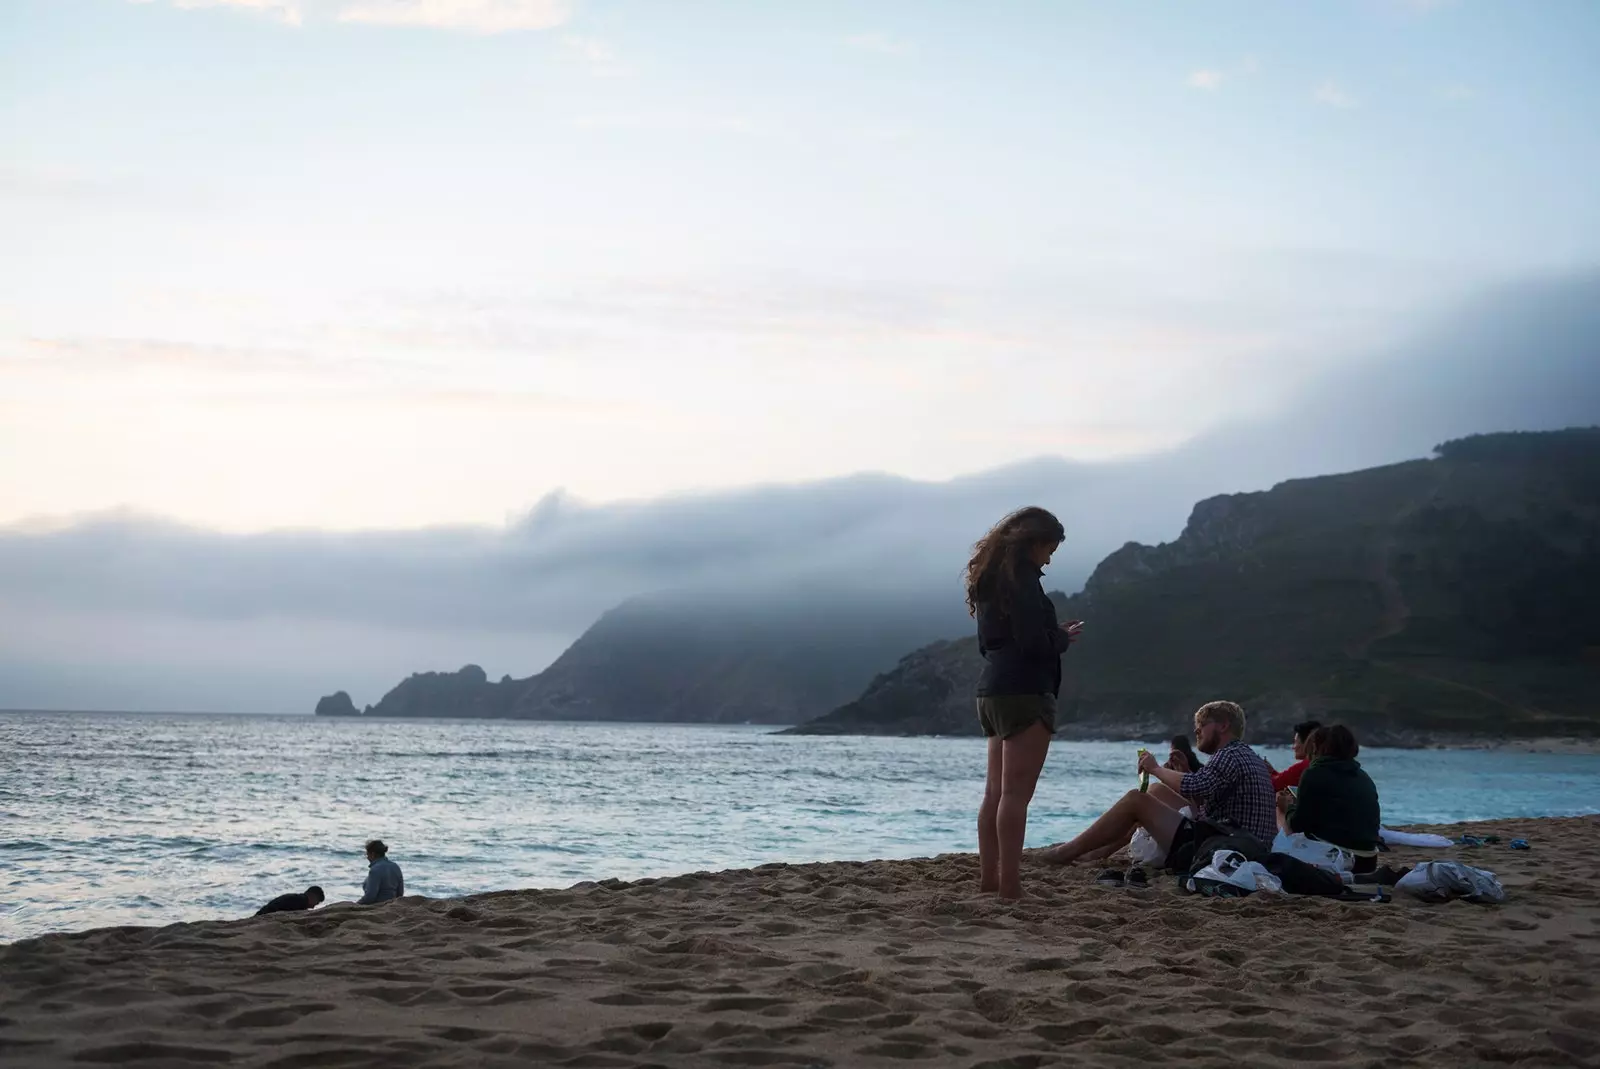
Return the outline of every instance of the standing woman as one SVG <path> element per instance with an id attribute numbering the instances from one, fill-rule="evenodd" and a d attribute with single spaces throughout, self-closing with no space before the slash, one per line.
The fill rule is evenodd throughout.
<path id="1" fill-rule="evenodd" d="M 1056 726 L 1056 705 L 1061 682 L 1060 658 L 1081 629 L 1080 622 L 1061 624 L 1040 580 L 1045 567 L 1064 538 L 1064 529 L 1055 516 L 1042 508 L 1028 507 L 1007 516 L 976 544 L 966 572 L 966 603 L 977 624 L 979 648 L 986 662 L 976 691 L 979 722 L 988 741 L 986 787 L 978 818 L 980 890 L 1008 899 L 1021 898 L 1020 867 L 1028 808 Z"/>

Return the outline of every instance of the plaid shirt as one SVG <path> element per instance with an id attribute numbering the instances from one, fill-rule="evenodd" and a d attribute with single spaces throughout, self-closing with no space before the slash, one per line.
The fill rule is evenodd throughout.
<path id="1" fill-rule="evenodd" d="M 1184 774 L 1179 792 L 1196 805 L 1196 815 L 1214 823 L 1228 823 L 1268 845 L 1274 840 L 1277 830 L 1275 793 L 1272 788 L 1271 775 L 1265 762 L 1241 741 L 1234 741 L 1221 748 L 1200 771 Z"/>

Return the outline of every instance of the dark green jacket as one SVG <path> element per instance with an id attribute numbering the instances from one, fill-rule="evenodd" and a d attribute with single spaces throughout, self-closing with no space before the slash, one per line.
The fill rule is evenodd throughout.
<path id="1" fill-rule="evenodd" d="M 1289 808 L 1286 818 L 1288 829 L 1353 850 L 1373 850 L 1379 842 L 1380 806 L 1376 786 L 1357 761 L 1352 759 L 1340 760 L 1318 757 L 1305 772 L 1300 782 L 1296 802 Z"/>

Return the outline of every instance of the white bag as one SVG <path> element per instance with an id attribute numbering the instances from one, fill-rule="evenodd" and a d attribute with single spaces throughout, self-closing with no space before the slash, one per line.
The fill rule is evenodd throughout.
<path id="1" fill-rule="evenodd" d="M 1141 826 L 1135 832 L 1128 848 L 1130 861 L 1137 865 L 1157 865 L 1164 861 L 1166 852 L 1162 850 L 1158 842 Z"/>
<path id="2" fill-rule="evenodd" d="M 1447 847 L 1454 845 L 1451 839 L 1439 835 L 1427 833 L 1412 833 L 1396 831 L 1380 826 L 1380 837 L 1385 844 L 1418 847 Z"/>
<path id="3" fill-rule="evenodd" d="M 1395 888 L 1427 902 L 1443 902 L 1458 897 L 1480 904 L 1497 904 L 1506 900 L 1506 893 L 1493 872 L 1472 867 L 1456 861 L 1433 861 L 1419 864 L 1397 882 Z"/>
<path id="4" fill-rule="evenodd" d="M 1167 853 L 1142 825 L 1136 829 L 1128 847 L 1129 858 L 1132 864 L 1158 866 L 1164 863 Z M 1192 818 L 1192 810 L 1187 805 L 1180 810 L 1181 815 Z"/>
<path id="5" fill-rule="evenodd" d="M 1210 880 L 1231 884 L 1249 892 L 1282 893 L 1282 882 L 1259 862 L 1247 861 L 1239 852 L 1228 850 L 1218 850 L 1213 853 L 1211 862 L 1190 876 L 1190 889 L 1193 890 L 1193 882 L 1197 880 Z"/>
<path id="6" fill-rule="evenodd" d="M 1353 870 L 1354 857 L 1352 853 L 1333 844 L 1312 839 L 1301 833 L 1290 834 L 1280 830 L 1273 841 L 1271 852 L 1285 854 L 1307 863 L 1338 873 L 1347 873 Z"/>

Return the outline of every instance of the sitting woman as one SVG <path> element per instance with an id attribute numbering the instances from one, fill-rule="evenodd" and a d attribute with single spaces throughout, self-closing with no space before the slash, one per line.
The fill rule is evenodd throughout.
<path id="1" fill-rule="evenodd" d="M 1188 737 L 1183 735 L 1175 735 L 1171 741 L 1171 748 L 1168 759 L 1163 767 L 1183 773 L 1198 772 L 1203 764 L 1193 749 Z"/>
<path id="2" fill-rule="evenodd" d="M 1301 779 L 1297 796 L 1286 789 L 1278 794 L 1278 805 L 1287 831 L 1306 835 L 1358 853 L 1368 853 L 1379 848 L 1380 806 L 1376 785 L 1355 759 L 1360 748 L 1351 730 L 1341 725 L 1321 727 L 1312 732 L 1306 747 L 1310 762 Z"/>

